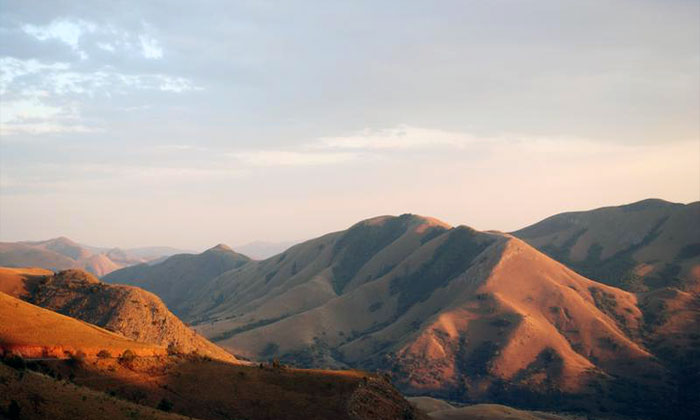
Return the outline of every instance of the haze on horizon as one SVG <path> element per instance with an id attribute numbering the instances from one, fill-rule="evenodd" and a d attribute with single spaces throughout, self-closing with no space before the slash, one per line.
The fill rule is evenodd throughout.
<path id="1" fill-rule="evenodd" d="M 42 4 L 2 0 L 0 14 L 0 241 L 35 240 L 63 236 L 91 245 L 130 247 L 158 244 L 198 250 L 223 242 L 235 245 L 258 240 L 277 242 L 304 239 L 345 228 L 362 219 L 383 214 L 417 213 L 480 229 L 515 230 L 558 212 L 622 204 L 653 197 L 682 203 L 700 200 L 700 2 L 688 0 L 596 1 L 508 1 L 266 2 L 203 2 L 195 8 L 186 2 L 61 2 Z"/>

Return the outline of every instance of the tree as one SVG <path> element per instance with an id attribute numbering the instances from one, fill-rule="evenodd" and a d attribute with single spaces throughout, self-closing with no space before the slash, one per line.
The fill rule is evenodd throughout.
<path id="1" fill-rule="evenodd" d="M 106 349 L 102 349 L 97 353 L 97 357 L 101 359 L 105 359 L 110 358 L 112 357 L 111 353 L 107 350 Z"/>
<path id="2" fill-rule="evenodd" d="M 129 363 L 133 361 L 136 357 L 135 353 L 131 350 L 130 349 L 126 349 L 122 354 L 119 359 L 120 364 L 121 363 Z"/>
<path id="3" fill-rule="evenodd" d="M 160 410 L 168 412 L 172 410 L 173 406 L 172 402 L 164 398 L 162 398 L 157 407 Z"/>

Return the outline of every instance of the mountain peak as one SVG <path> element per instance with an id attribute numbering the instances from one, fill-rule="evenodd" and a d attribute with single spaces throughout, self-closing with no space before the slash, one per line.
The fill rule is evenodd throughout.
<path id="1" fill-rule="evenodd" d="M 405 213 L 398 216 L 390 215 L 386 215 L 378 216 L 366 219 L 359 222 L 355 225 L 382 225 L 388 221 L 401 220 L 418 225 L 439 226 L 448 229 L 452 227 L 450 225 L 436 218 L 419 215 L 411 213 Z"/>
<path id="2" fill-rule="evenodd" d="M 225 244 L 221 243 L 220 243 L 215 246 L 211 248 L 204 252 L 212 251 L 225 252 L 234 252 L 232 248 Z"/>

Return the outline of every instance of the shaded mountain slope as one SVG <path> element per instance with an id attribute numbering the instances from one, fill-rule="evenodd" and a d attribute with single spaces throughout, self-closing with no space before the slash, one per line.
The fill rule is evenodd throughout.
<path id="1" fill-rule="evenodd" d="M 695 413 L 696 419 L 700 414 L 700 402 L 697 397 L 700 393 L 700 294 L 686 292 L 672 288 L 664 288 L 648 292 L 640 295 L 640 307 L 644 313 L 645 323 L 645 341 L 652 352 L 666 364 L 673 372 L 678 381 L 677 392 L 678 403 L 691 413 Z"/>
<path id="2" fill-rule="evenodd" d="M 102 392 L 92 390 L 86 387 L 77 386 L 41 373 L 25 370 L 18 371 L 0 363 L 0 418 L 13 418 L 13 412 L 19 415 L 19 419 L 52 420 L 72 420 L 76 419 L 93 420 L 113 419 L 118 420 L 138 419 L 163 420 L 183 420 L 192 418 L 166 412 L 120 399 Z"/>
<path id="3" fill-rule="evenodd" d="M 181 254 L 172 256 L 161 262 L 153 265 L 141 264 L 112 272 L 103 278 L 104 282 L 125 284 L 137 286 L 156 294 L 179 316 L 185 312 L 185 301 L 198 290 L 206 286 L 207 282 L 220 274 L 241 266 L 251 261 L 248 257 L 235 252 L 225 245 L 220 244 L 200 254 Z"/>
<path id="4" fill-rule="evenodd" d="M 634 295 L 582 277 L 518 239 L 503 234 L 478 232 L 463 226 L 452 228 L 435 220 L 413 215 L 379 217 L 358 223 L 346 231 L 337 232 L 294 246 L 283 254 L 224 273 L 191 297 L 189 315 L 201 332 L 238 355 L 257 359 L 276 358 L 304 366 L 329 366 L 392 370 L 396 382 L 407 392 L 440 395 L 463 401 L 493 400 L 537 408 L 558 405 L 573 409 L 612 409 L 630 413 L 656 411 L 669 393 L 667 372 L 640 342 L 642 317 Z M 640 394 L 648 397 L 638 404 Z"/>
<path id="5" fill-rule="evenodd" d="M 24 285 L 16 296 L 34 304 L 90 323 L 121 334 L 126 337 L 140 342 L 169 347 L 171 351 L 187 353 L 193 352 L 231 362 L 236 361 L 233 356 L 196 333 L 171 313 L 157 296 L 135 287 L 104 284 L 90 274 L 77 270 L 69 270 L 38 277 L 32 269 L 26 271 Z M 0 285 L 18 283 L 16 278 L 21 276 L 21 270 L 0 269 Z"/>
<path id="6" fill-rule="evenodd" d="M 172 412 L 194 418 L 215 420 L 246 419 L 250 420 L 305 419 L 325 420 L 329 419 L 348 420 L 388 420 L 405 419 L 422 420 L 427 418 L 413 407 L 381 376 L 355 371 L 335 371 L 303 370 L 269 366 L 255 367 L 236 365 L 195 357 L 171 357 L 137 358 L 126 362 L 111 358 L 87 359 L 81 363 L 55 360 L 39 362 L 37 368 L 55 376 L 70 377 L 75 384 L 111 394 L 121 399 L 135 402 L 146 407 L 156 407 L 167 401 Z"/>
<path id="7" fill-rule="evenodd" d="M 556 215 L 513 233 L 553 258 L 565 264 L 585 276 L 604 283 L 632 291 L 641 291 L 670 286 L 696 292 L 700 291 L 700 201 L 686 205 L 651 199 L 623 206 L 601 208 L 596 210 L 564 213 Z"/>

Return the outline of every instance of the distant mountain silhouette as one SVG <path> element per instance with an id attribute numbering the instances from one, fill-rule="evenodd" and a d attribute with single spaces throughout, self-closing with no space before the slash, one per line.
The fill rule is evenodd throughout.
<path id="1" fill-rule="evenodd" d="M 123 267 L 147 262 L 165 255 L 169 255 L 175 249 L 163 247 L 136 248 L 132 250 L 125 250 L 93 247 L 79 244 L 65 237 L 60 237 L 43 241 L 5 242 L 0 242 L 0 266 L 13 267 L 37 267 L 57 271 L 73 268 L 83 269 L 99 277 Z"/>
<path id="2" fill-rule="evenodd" d="M 180 254 L 172 256 L 157 264 L 140 264 L 115 271 L 105 276 L 103 280 L 109 283 L 119 283 L 137 286 L 156 294 L 178 315 L 186 312 L 189 302 L 189 298 L 199 290 L 206 287 L 208 281 L 225 272 L 246 264 L 252 260 L 248 257 L 235 252 L 228 246 L 220 244 L 200 254 Z"/>

